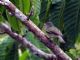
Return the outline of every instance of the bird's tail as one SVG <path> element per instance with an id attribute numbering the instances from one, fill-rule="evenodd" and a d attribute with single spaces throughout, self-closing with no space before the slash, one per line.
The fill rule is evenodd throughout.
<path id="1" fill-rule="evenodd" d="M 62 36 L 58 36 L 59 40 L 61 43 L 65 43 L 64 38 L 63 40 Z"/>

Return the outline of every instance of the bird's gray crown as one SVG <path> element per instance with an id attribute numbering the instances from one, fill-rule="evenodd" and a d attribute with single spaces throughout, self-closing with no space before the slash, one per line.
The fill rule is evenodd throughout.
<path id="1" fill-rule="evenodd" d="M 52 27 L 53 26 L 52 22 L 46 22 L 45 25 L 49 27 Z"/>

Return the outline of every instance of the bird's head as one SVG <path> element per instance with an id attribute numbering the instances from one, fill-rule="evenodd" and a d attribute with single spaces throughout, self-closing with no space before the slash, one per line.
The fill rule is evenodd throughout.
<path id="1" fill-rule="evenodd" d="M 48 28 L 53 26 L 52 22 L 47 22 L 44 24 L 45 28 Z"/>

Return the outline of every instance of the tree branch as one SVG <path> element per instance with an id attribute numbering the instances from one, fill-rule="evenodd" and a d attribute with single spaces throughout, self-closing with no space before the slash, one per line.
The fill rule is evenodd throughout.
<path id="1" fill-rule="evenodd" d="M 2 30 L 13 38 L 24 46 L 24 47 L 29 48 L 29 49 L 33 54 L 45 59 L 56 59 L 56 56 L 53 54 L 49 54 L 42 51 L 29 42 L 25 37 L 23 37 L 20 35 L 16 33 L 11 31 L 11 30 L 7 24 L 2 23 L 0 26 L 0 30 L 1 28 Z"/>
<path id="2" fill-rule="evenodd" d="M 59 46 L 54 43 L 41 31 L 31 20 L 26 20 L 29 18 L 25 15 L 13 5 L 10 1 L 6 0 L 0 0 L 2 2 L 3 2 L 5 3 L 1 5 L 3 5 L 7 8 L 6 9 L 10 12 L 15 16 L 20 19 L 23 24 L 28 27 L 28 29 L 36 35 L 40 40 L 42 42 L 50 49 L 51 49 L 51 50 L 58 58 L 58 60 L 72 60 L 68 55 L 63 52 L 64 51 L 60 49 Z"/>

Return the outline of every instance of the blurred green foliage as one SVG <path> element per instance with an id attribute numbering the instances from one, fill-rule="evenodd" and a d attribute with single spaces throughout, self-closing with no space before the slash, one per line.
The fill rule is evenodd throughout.
<path id="1" fill-rule="evenodd" d="M 64 44 L 60 44 L 60 47 L 69 55 L 74 59 L 72 60 L 74 60 L 79 57 L 80 57 L 80 0 L 9 0 L 15 5 L 16 5 L 17 8 L 21 10 L 24 14 L 28 16 L 27 14 L 29 13 L 32 8 L 33 10 L 33 16 L 30 17 L 31 21 L 32 20 L 41 30 L 43 26 L 46 21 L 50 21 L 57 27 L 61 30 L 65 38 L 66 43 Z M 35 60 L 35 59 L 39 60 L 43 60 L 43 59 L 33 55 L 28 49 L 24 49 L 24 52 L 21 53 L 21 57 L 20 55 L 19 57 L 20 53 L 18 53 L 18 48 L 19 50 L 18 45 L 20 45 L 16 42 L 14 42 L 14 40 L 7 35 L 5 34 L 1 35 L 3 34 L 0 34 L 0 60 L 9 60 L 13 58 L 13 60 Z M 25 35 L 26 38 L 36 46 L 42 50 L 46 52 L 50 52 L 50 50 L 41 43 L 40 42 L 36 36 L 26 29 L 25 30 L 25 26 L 18 20 L 20 19 L 18 19 L 12 15 L 10 15 L 10 12 L 9 12 L 5 9 L 6 8 L 0 5 L 0 23 L 3 22 L 7 21 L 10 25 L 13 31 L 16 32 L 17 32 L 22 35 Z"/>

